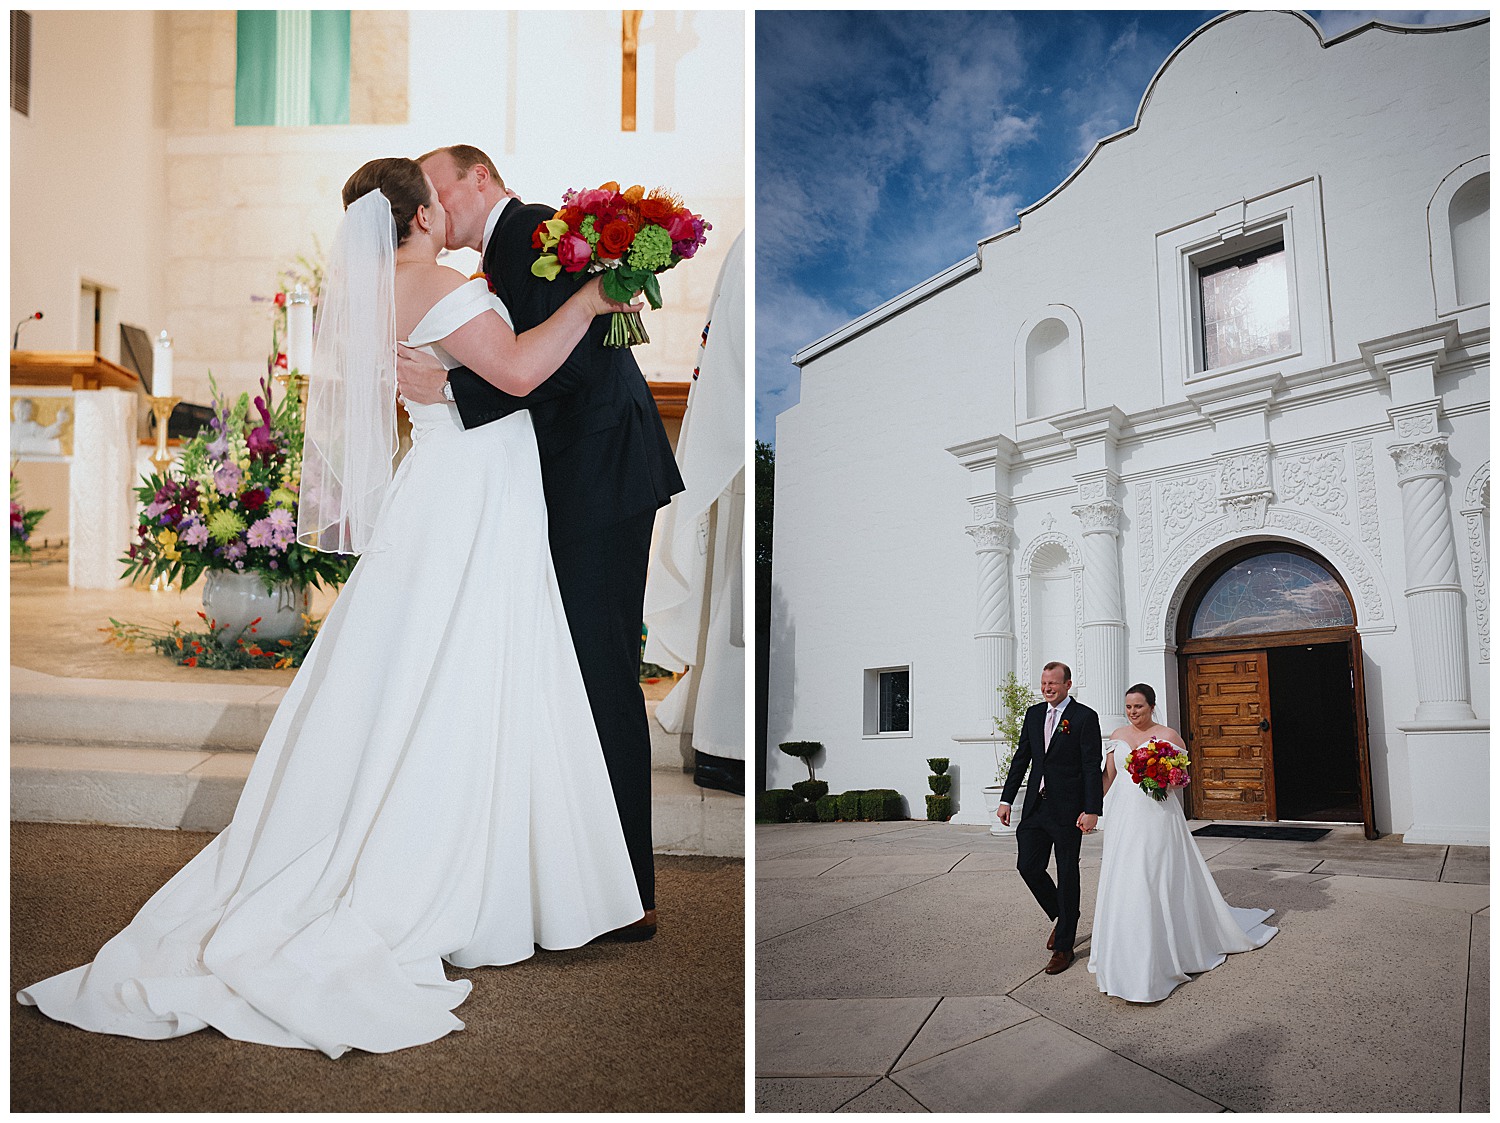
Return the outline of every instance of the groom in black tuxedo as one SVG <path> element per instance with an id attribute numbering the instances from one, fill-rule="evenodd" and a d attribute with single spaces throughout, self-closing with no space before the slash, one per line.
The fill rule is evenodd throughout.
<path id="1" fill-rule="evenodd" d="M 649 939 L 656 927 L 651 823 L 650 738 L 639 679 L 643 598 L 653 524 L 657 510 L 684 487 L 655 403 L 630 350 L 603 347 L 609 317 L 599 317 L 560 369 L 523 399 L 503 393 L 464 366 L 444 373 L 425 357 L 403 349 L 399 372 L 403 394 L 412 401 L 436 400 L 436 388 L 457 405 L 465 429 L 529 408 L 537 438 L 554 568 L 642 900 L 643 920 L 614 934 L 619 939 Z M 583 271 L 544 281 L 529 270 L 539 253 L 531 239 L 539 223 L 554 216 L 557 207 L 525 204 L 506 187 L 490 159 L 476 147 L 461 145 L 436 150 L 418 159 L 434 185 L 448 217 L 447 248 L 477 248 L 490 289 L 505 302 L 517 335 L 541 324 L 589 278 Z"/>
<path id="2" fill-rule="evenodd" d="M 1055 975 L 1072 964 L 1080 909 L 1080 880 L 1079 863 L 1082 835 L 1093 830 L 1102 811 L 1102 738 L 1097 712 L 1070 698 L 1071 671 L 1064 663 L 1048 662 L 1042 672 L 1040 684 L 1044 701 L 1028 708 L 1003 790 L 998 816 L 1003 824 L 1010 825 L 1011 805 L 1029 767 L 1031 778 L 1017 831 L 1018 870 L 1045 913 L 1056 922 L 1045 946 L 1054 953 L 1044 971 Z M 1057 882 L 1048 874 L 1049 853 L 1056 849 Z"/>

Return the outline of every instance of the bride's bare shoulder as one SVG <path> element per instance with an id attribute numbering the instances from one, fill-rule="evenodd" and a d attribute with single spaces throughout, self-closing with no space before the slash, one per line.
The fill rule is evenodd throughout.
<path id="1" fill-rule="evenodd" d="M 433 262 L 400 263 L 396 270 L 396 298 L 398 335 L 403 338 L 418 325 L 429 310 L 439 301 L 466 282 L 465 276 L 449 266 Z"/>

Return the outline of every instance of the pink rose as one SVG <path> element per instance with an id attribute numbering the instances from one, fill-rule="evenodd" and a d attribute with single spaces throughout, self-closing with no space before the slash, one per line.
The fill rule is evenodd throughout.
<path id="1" fill-rule="evenodd" d="M 1179 768 L 1174 767 L 1170 770 L 1169 777 L 1169 785 L 1178 787 L 1185 786 L 1188 781 L 1187 775 Z"/>
<path id="2" fill-rule="evenodd" d="M 694 239 L 695 233 L 691 214 L 683 211 L 674 214 L 666 225 L 666 229 L 672 241 L 677 242 Z"/>
<path id="3" fill-rule="evenodd" d="M 598 215 L 611 203 L 615 196 L 615 192 L 601 189 L 593 189 L 580 192 L 572 205 L 587 213 Z"/>
<path id="4" fill-rule="evenodd" d="M 559 261 L 565 271 L 577 272 L 583 269 L 589 262 L 592 252 L 590 245 L 582 236 L 569 232 L 561 238 L 555 251 Z"/>

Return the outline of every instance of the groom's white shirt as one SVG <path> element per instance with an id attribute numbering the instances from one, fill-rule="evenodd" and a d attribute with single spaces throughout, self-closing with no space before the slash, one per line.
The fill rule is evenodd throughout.
<path id="1" fill-rule="evenodd" d="M 489 242 L 498 223 L 501 214 L 511 197 L 507 195 L 497 202 L 488 215 L 482 240 L 480 250 L 482 260 L 487 251 Z"/>

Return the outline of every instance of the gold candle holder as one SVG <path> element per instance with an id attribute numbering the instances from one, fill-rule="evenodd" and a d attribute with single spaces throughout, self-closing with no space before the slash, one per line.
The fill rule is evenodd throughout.
<path id="1" fill-rule="evenodd" d="M 165 474 L 174 457 L 167 451 L 168 422 L 173 409 L 184 399 L 174 396 L 148 396 L 148 400 L 157 423 L 157 448 L 151 459 L 159 474 Z"/>
<path id="2" fill-rule="evenodd" d="M 309 381 L 308 376 L 298 371 L 294 370 L 288 372 L 275 374 L 274 378 L 282 387 L 284 392 L 290 392 L 288 388 L 295 388 L 302 411 L 305 415 L 307 403 Z"/>

